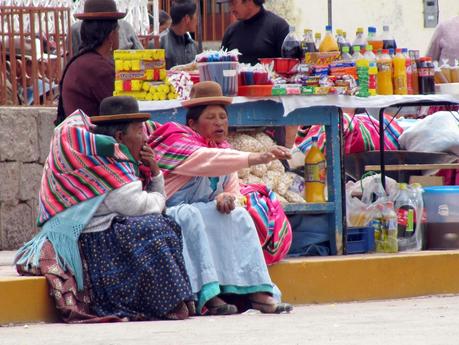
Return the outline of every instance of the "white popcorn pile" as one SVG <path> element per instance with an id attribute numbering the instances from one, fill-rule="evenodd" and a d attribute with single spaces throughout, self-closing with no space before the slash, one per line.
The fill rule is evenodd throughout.
<path id="1" fill-rule="evenodd" d="M 300 178 L 295 173 L 286 172 L 283 165 L 278 159 L 267 164 L 256 165 L 249 168 L 240 170 L 238 174 L 241 183 L 246 184 L 262 183 L 271 189 L 276 193 L 279 200 L 282 204 L 293 203 L 306 203 L 302 196 L 291 189 L 294 179 Z M 230 134 L 227 140 L 234 149 L 247 152 L 267 152 L 275 144 L 269 136 L 262 132 L 239 132 Z"/>

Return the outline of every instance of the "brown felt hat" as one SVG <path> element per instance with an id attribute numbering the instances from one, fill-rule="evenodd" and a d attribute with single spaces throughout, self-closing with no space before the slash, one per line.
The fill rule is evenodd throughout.
<path id="1" fill-rule="evenodd" d="M 136 99 L 130 96 L 113 96 L 103 99 L 100 105 L 100 115 L 90 117 L 92 124 L 107 124 L 123 122 L 142 122 L 150 119 L 150 113 L 143 113 L 139 112 L 138 103 Z"/>
<path id="2" fill-rule="evenodd" d="M 220 85 L 213 81 L 204 81 L 193 85 L 190 94 L 190 100 L 184 101 L 182 103 L 183 107 L 190 108 L 202 105 L 228 105 L 232 103 L 232 97 L 223 96 L 222 90 Z"/>
<path id="3" fill-rule="evenodd" d="M 116 4 L 114 0 L 86 0 L 83 13 L 75 14 L 75 18 L 83 20 L 115 20 L 123 18 L 126 16 L 126 13 L 118 12 Z"/>

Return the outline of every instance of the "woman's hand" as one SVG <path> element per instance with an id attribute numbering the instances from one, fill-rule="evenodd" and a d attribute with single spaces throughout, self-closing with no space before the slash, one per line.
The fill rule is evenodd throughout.
<path id="1" fill-rule="evenodd" d="M 233 194 L 229 193 L 222 193 L 216 196 L 216 206 L 218 211 L 225 214 L 230 214 L 232 210 L 234 210 L 236 206 L 235 201 L 235 197 Z"/>
<path id="2" fill-rule="evenodd" d="M 146 144 L 144 144 L 141 149 L 140 154 L 141 160 L 144 165 L 150 168 L 151 171 L 153 176 L 157 176 L 160 172 L 160 170 L 155 159 L 155 154 L 152 148 Z"/>
<path id="3" fill-rule="evenodd" d="M 251 153 L 249 156 L 249 166 L 260 164 L 266 164 L 276 159 L 284 160 L 286 159 L 290 159 L 291 155 L 290 150 L 284 147 L 280 146 L 273 146 L 268 152 L 260 153 Z"/>

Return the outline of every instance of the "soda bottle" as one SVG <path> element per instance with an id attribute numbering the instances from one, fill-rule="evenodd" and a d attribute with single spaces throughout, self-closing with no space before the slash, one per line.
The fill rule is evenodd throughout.
<path id="1" fill-rule="evenodd" d="M 415 246 L 409 249 L 420 250 L 423 248 L 424 240 L 424 229 L 426 221 L 426 216 L 424 208 L 423 199 L 423 195 L 422 197 L 423 189 L 420 183 L 415 183 L 408 187 L 411 193 L 411 197 L 416 207 L 414 220 L 415 238 L 416 242 Z"/>
<path id="2" fill-rule="evenodd" d="M 353 58 L 351 54 L 350 53 L 350 47 L 346 46 L 345 45 L 342 49 L 341 59 L 344 61 L 353 61 Z"/>
<path id="3" fill-rule="evenodd" d="M 321 38 L 321 34 L 320 32 L 316 32 L 314 36 L 315 42 L 316 51 L 319 51 L 319 49 L 322 37 Z"/>
<path id="4" fill-rule="evenodd" d="M 413 50 L 409 50 L 409 55 L 411 62 L 412 82 L 413 95 L 414 93 L 415 95 L 419 94 L 419 80 L 417 62 L 418 55 L 417 57 L 417 52 Z"/>
<path id="5" fill-rule="evenodd" d="M 290 32 L 285 38 L 282 45 L 281 50 L 281 54 L 283 58 L 287 58 L 300 59 L 302 54 L 299 40 L 296 37 L 295 32 L 294 34 L 295 28 L 292 26 L 290 26 Z"/>
<path id="6" fill-rule="evenodd" d="M 368 34 L 367 41 L 369 45 L 372 45 L 373 49 L 377 51 L 380 49 L 383 49 L 383 43 L 382 39 L 378 38 L 376 35 L 377 31 L 375 27 L 368 27 Z"/>
<path id="7" fill-rule="evenodd" d="M 369 73 L 368 82 L 368 91 L 370 96 L 376 96 L 377 94 L 377 79 L 378 69 L 376 61 L 371 61 L 369 64 L 369 70 L 368 75 Z"/>
<path id="8" fill-rule="evenodd" d="M 381 55 L 378 59 L 377 64 L 378 64 L 377 87 L 377 93 L 380 95 L 393 95 L 392 70 L 392 59 L 390 58 L 388 50 L 383 50 Z"/>
<path id="9" fill-rule="evenodd" d="M 394 49 L 394 51 L 397 47 L 395 39 L 393 35 L 391 34 L 390 29 L 388 25 L 384 25 L 386 26 L 383 26 L 383 32 L 382 36 L 383 44 L 383 49 Z"/>
<path id="10" fill-rule="evenodd" d="M 336 32 L 336 40 L 338 44 L 339 50 L 341 53 L 343 47 L 346 46 L 346 41 L 344 37 L 343 30 L 339 29 L 337 29 Z"/>
<path id="11" fill-rule="evenodd" d="M 325 157 L 317 145 L 317 137 L 312 137 L 312 145 L 305 157 L 305 167 L 304 171 L 305 179 L 305 198 L 306 202 L 319 203 L 325 202 L 325 193 L 326 171 L 326 164 Z"/>
<path id="12" fill-rule="evenodd" d="M 343 47 L 346 46 L 350 48 L 351 51 L 351 45 L 347 37 L 347 34 L 344 30 L 342 33 L 344 41 Z"/>
<path id="13" fill-rule="evenodd" d="M 355 62 L 357 67 L 364 65 L 366 65 L 366 61 L 361 53 L 361 48 L 358 46 L 354 46 L 354 52 L 352 56 L 352 58 Z"/>
<path id="14" fill-rule="evenodd" d="M 405 238 L 413 236 L 416 230 L 414 224 L 415 218 L 415 214 L 416 206 L 410 197 L 407 184 L 405 183 L 399 183 L 399 192 L 395 200 L 395 208 L 397 215 L 397 238 Z"/>
<path id="15" fill-rule="evenodd" d="M 396 50 L 397 54 L 393 57 L 394 79 L 393 78 L 394 86 L 394 94 L 399 95 L 404 95 L 408 94 L 407 81 L 406 64 L 406 60 L 403 54 L 401 49 Z"/>
<path id="16" fill-rule="evenodd" d="M 328 25 L 326 27 L 326 31 L 325 36 L 322 41 L 320 45 L 319 50 L 321 52 L 326 52 L 339 51 L 339 49 L 338 44 L 336 40 L 333 36 L 332 30 L 332 26 Z"/>
<path id="17" fill-rule="evenodd" d="M 312 30 L 308 29 L 304 29 L 304 35 L 301 44 L 302 55 L 301 58 L 303 62 L 307 53 L 311 53 L 316 52 L 316 48 L 312 34 Z"/>
<path id="18" fill-rule="evenodd" d="M 389 201 L 385 203 L 382 214 L 383 222 L 383 251 L 387 253 L 394 253 L 398 252 L 397 229 L 397 215 L 395 211 L 393 202 Z"/>
<path id="19" fill-rule="evenodd" d="M 376 56 L 373 51 L 373 47 L 371 45 L 367 45 L 365 49 L 364 58 L 367 60 L 369 64 L 372 62 L 376 62 Z"/>
<path id="20" fill-rule="evenodd" d="M 413 79 L 412 74 L 412 66 L 411 59 L 408 53 L 408 49 L 404 48 L 402 50 L 402 54 L 404 55 L 405 59 L 405 65 L 407 80 L 407 91 L 409 95 L 413 95 L 414 91 L 412 79 Z"/>
<path id="21" fill-rule="evenodd" d="M 353 43 L 352 42 L 352 47 L 356 46 L 360 46 L 361 50 L 365 49 L 366 45 L 367 45 L 367 41 L 364 36 L 364 30 L 362 27 L 358 27 L 356 31 L 356 37 Z M 353 54 L 353 50 L 351 48 L 350 53 Z"/>
<path id="22" fill-rule="evenodd" d="M 420 57 L 420 63 L 418 72 L 419 80 L 419 94 L 435 94 L 435 73 L 434 68 L 431 57 Z"/>

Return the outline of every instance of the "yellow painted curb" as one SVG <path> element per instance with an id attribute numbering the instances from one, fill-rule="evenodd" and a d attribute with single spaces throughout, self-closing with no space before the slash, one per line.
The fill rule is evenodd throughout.
<path id="1" fill-rule="evenodd" d="M 284 261 L 269 268 L 272 280 L 278 285 L 282 292 L 284 301 L 294 304 L 328 303 L 354 301 L 403 298 L 439 294 L 459 294 L 459 251 L 442 251 L 437 252 L 403 253 L 384 255 L 378 254 L 309 258 L 291 259 Z M 55 322 L 57 317 L 53 301 L 49 295 L 45 277 L 9 277 L 0 279 L 0 324 L 34 322 Z"/>
<path id="2" fill-rule="evenodd" d="M 48 293 L 48 286 L 45 277 L 12 277 L 10 278 L 0 278 L 0 324 L 35 322 L 56 322 L 57 316 L 53 301 Z"/>
<path id="3" fill-rule="evenodd" d="M 270 267 L 271 278 L 278 286 L 282 292 L 284 301 L 296 304 L 324 303 L 354 301 L 401 298 L 440 294 L 459 293 L 459 251 L 443 251 L 440 252 L 400 253 L 392 255 L 365 255 L 289 260 Z"/>

